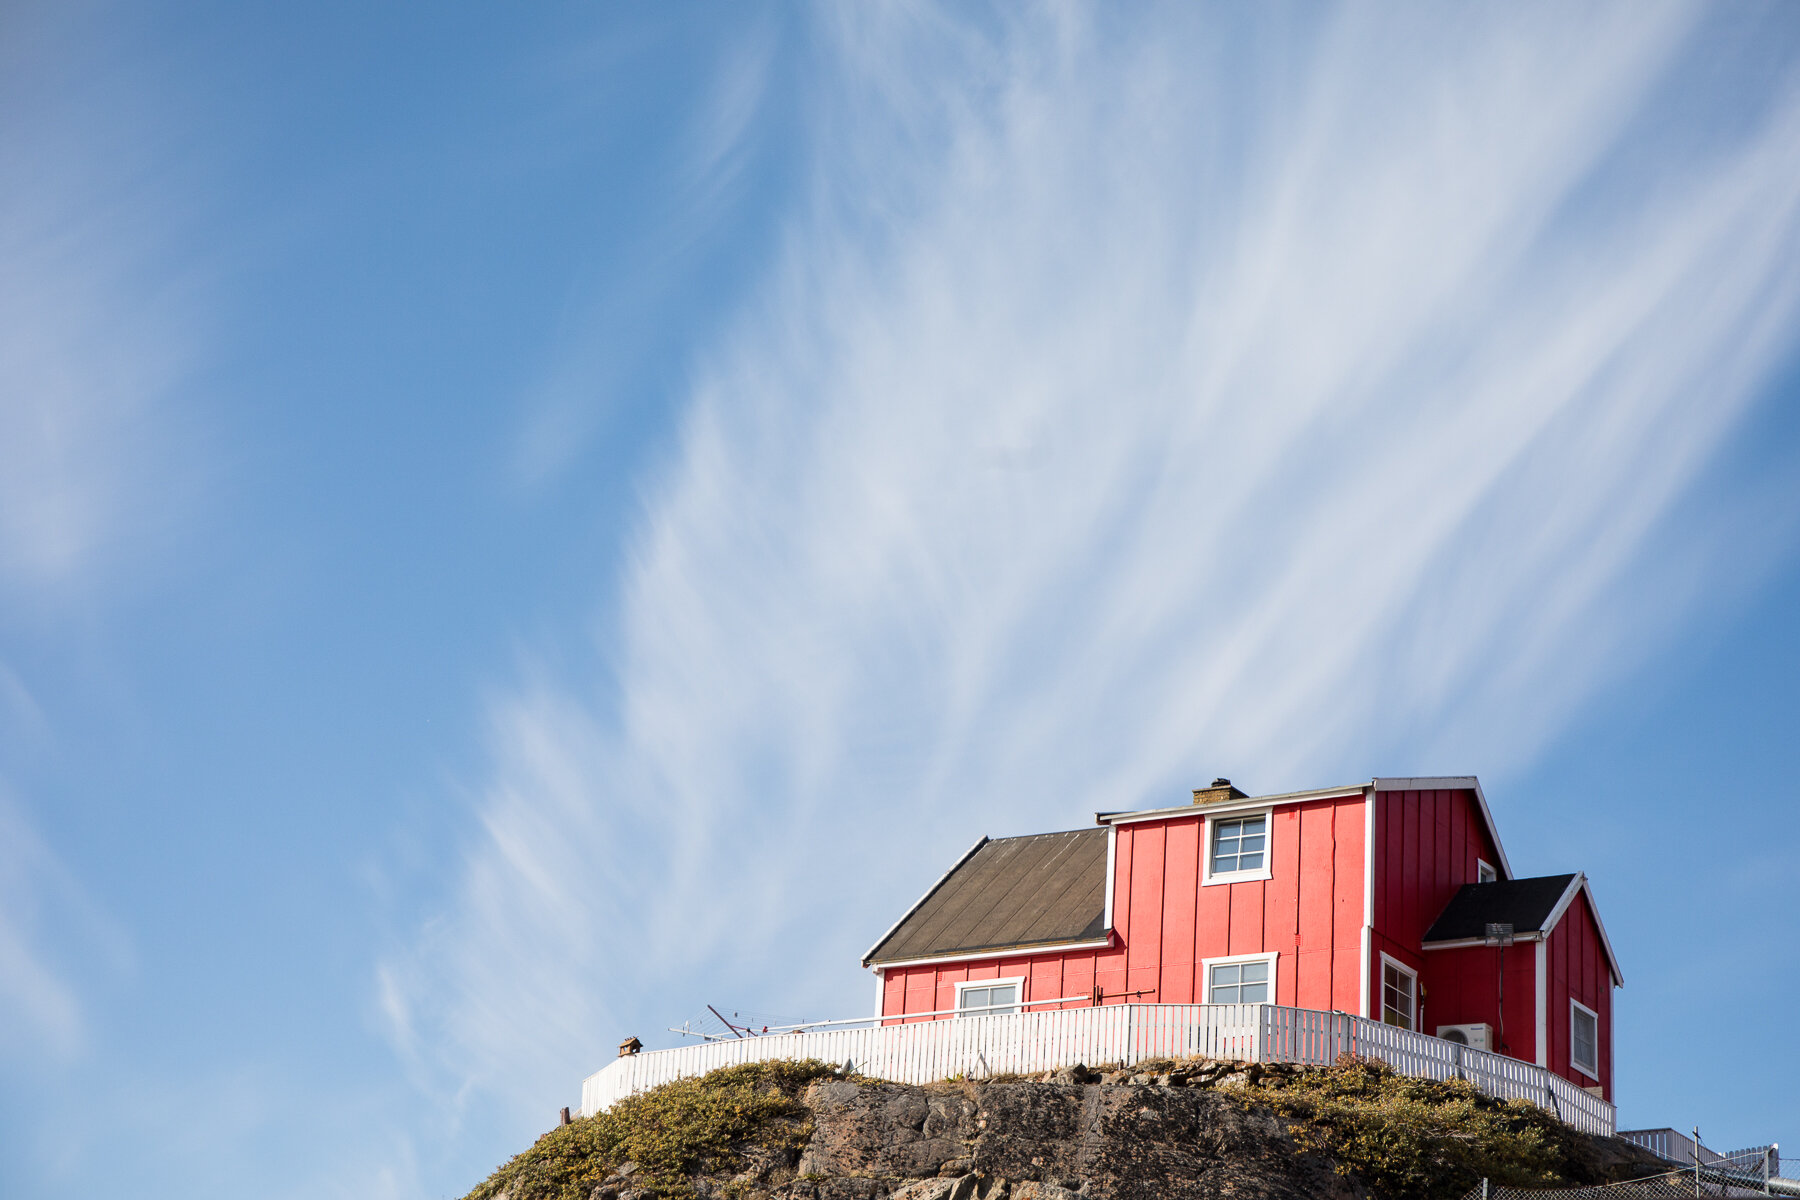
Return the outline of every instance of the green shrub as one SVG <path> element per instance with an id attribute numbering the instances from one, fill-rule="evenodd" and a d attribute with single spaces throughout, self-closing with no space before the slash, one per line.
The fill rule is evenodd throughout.
<path id="1" fill-rule="evenodd" d="M 1241 1094 L 1247 1105 L 1265 1106 L 1295 1122 L 1294 1135 L 1301 1145 L 1334 1158 L 1338 1172 L 1358 1176 L 1377 1193 L 1395 1200 L 1446 1200 L 1463 1195 L 1482 1178 L 1514 1187 L 1553 1187 L 1588 1181 L 1581 1166 L 1584 1156 L 1583 1136 L 1528 1101 L 1499 1101 L 1460 1081 L 1444 1082 L 1398 1076 L 1386 1065 L 1347 1058 L 1331 1068 L 1252 1072 L 1253 1083 Z"/>
<path id="2" fill-rule="evenodd" d="M 489 1200 L 504 1191 L 509 1200 L 586 1200 L 592 1189 L 626 1162 L 637 1164 L 631 1185 L 664 1197 L 691 1197 L 694 1174 L 735 1174 L 753 1160 L 796 1155 L 812 1136 L 809 1112 L 796 1098 L 808 1082 L 836 1073 L 832 1066 L 817 1060 L 759 1062 L 722 1069 L 694 1079 L 680 1080 L 621 1101 L 607 1111 L 555 1128 L 469 1193 L 465 1200 Z"/>

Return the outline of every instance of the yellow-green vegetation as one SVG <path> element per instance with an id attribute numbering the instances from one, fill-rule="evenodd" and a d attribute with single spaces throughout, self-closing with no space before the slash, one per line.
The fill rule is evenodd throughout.
<path id="1" fill-rule="evenodd" d="M 1338 1172 L 1355 1175 L 1379 1194 L 1397 1200 L 1446 1200 L 1463 1195 L 1484 1176 L 1495 1183 L 1521 1187 L 1551 1187 L 1596 1182 L 1591 1141 L 1542 1109 L 1523 1100 L 1499 1101 L 1460 1081 L 1444 1082 L 1399 1076 L 1384 1064 L 1348 1059 L 1330 1068 L 1250 1070 L 1251 1082 L 1241 1095 L 1246 1105 L 1265 1106 L 1295 1122 L 1294 1135 L 1301 1145 L 1334 1159 Z"/>
<path id="2" fill-rule="evenodd" d="M 722 1069 L 697 1079 L 681 1080 L 619 1102 L 607 1111 L 557 1128 L 503 1166 L 466 1196 L 466 1200 L 489 1200 L 504 1192 L 507 1200 L 586 1200 L 592 1190 L 626 1163 L 636 1164 L 630 1185 L 666 1198 L 693 1195 L 692 1177 L 701 1174 L 732 1176 L 753 1162 L 790 1157 L 802 1150 L 813 1132 L 809 1112 L 796 1097 L 809 1081 L 834 1074 L 833 1066 L 817 1060 L 754 1063 Z"/>

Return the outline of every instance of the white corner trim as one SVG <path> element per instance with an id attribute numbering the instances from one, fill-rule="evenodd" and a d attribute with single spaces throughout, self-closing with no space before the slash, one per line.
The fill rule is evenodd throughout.
<path id="1" fill-rule="evenodd" d="M 1109 825 L 1107 829 L 1106 868 L 1103 916 L 1103 928 L 1110 935 L 1114 928 L 1114 894 L 1116 874 L 1117 842 L 1117 827 Z"/>
<path id="2" fill-rule="evenodd" d="M 1364 901 L 1360 953 L 1360 996 L 1357 1015 L 1367 1019 L 1370 1013 L 1372 932 L 1373 927 L 1375 834 L 1377 790 L 1372 782 L 1364 791 Z"/>
<path id="3" fill-rule="evenodd" d="M 1536 1065 L 1548 1068 L 1548 995 L 1547 940 L 1539 939 L 1535 947 L 1535 985 Z"/>
<path id="4" fill-rule="evenodd" d="M 1379 955 L 1384 974 L 1382 982 L 1383 996 L 1381 1011 L 1374 1019 L 1381 1021 L 1385 1019 L 1385 968 L 1390 965 L 1411 978 L 1413 1010 L 1411 1016 L 1413 1024 L 1411 1032 L 1423 1032 L 1419 1027 L 1422 1007 L 1419 980 L 1419 970 L 1411 967 L 1402 961 L 1383 951 Z"/>
<path id="5" fill-rule="evenodd" d="M 965 863 L 983 846 L 990 840 L 983 834 L 964 855 L 935 881 L 903 915 L 890 926 L 862 957 L 862 965 L 869 966 L 875 953 L 888 938 L 914 913 Z"/>
<path id="6" fill-rule="evenodd" d="M 1268 966 L 1270 1003 L 1276 1003 L 1279 965 L 1279 952 L 1259 952 L 1247 954 L 1217 956 L 1203 959 L 1201 963 L 1202 1003 L 1211 1003 L 1211 970 L 1213 966 L 1253 962 L 1266 962 Z"/>
<path id="7" fill-rule="evenodd" d="M 885 969 L 881 967 L 874 967 L 873 971 L 875 983 L 875 1002 L 873 1015 L 878 1018 L 884 1016 L 885 1000 Z"/>
<path id="8" fill-rule="evenodd" d="M 1599 1057 L 1600 1039 L 1600 1014 L 1571 997 L 1570 1028 L 1570 1064 L 1572 1068 L 1597 1083 L 1601 1082 L 1599 1074 L 1600 1065 L 1598 1061 L 1585 1065 L 1575 1060 L 1574 1011 L 1578 1009 L 1593 1019 L 1595 1035 L 1594 1042 L 1596 1061 Z"/>
<path id="9" fill-rule="evenodd" d="M 1007 976 L 992 979 L 964 981 L 955 984 L 955 991 L 957 1016 L 961 1017 L 962 998 L 965 991 L 971 988 L 988 988 L 1010 984 L 1016 986 L 1016 1000 L 1021 1012 L 1025 1011 L 1023 1006 L 1028 998 L 1025 993 L 1026 976 Z"/>
<path id="10" fill-rule="evenodd" d="M 1230 813 L 1207 812 L 1201 828 L 1203 859 L 1202 886 L 1213 886 L 1271 879 L 1274 842 L 1272 808 L 1237 810 Z M 1233 820 L 1259 816 L 1264 817 L 1264 847 L 1262 868 L 1216 873 L 1213 867 L 1213 856 L 1215 836 L 1215 818 L 1222 817 Z"/>

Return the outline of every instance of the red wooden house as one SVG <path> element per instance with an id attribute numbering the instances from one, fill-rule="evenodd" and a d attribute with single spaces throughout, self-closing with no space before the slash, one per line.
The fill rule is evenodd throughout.
<path id="1" fill-rule="evenodd" d="M 1547 1068 L 1612 1100 L 1612 990 L 1624 982 L 1584 874 L 1515 879 L 1477 779 L 1386 777 L 1343 787 L 1252 797 L 1219 779 L 1179 807 L 1097 814 L 1097 828 L 979 841 L 864 956 L 877 975 L 880 1015 L 929 1021 L 965 1014 L 1123 1003 L 1266 1003 L 1347 1012 L 1491 1049 Z"/>

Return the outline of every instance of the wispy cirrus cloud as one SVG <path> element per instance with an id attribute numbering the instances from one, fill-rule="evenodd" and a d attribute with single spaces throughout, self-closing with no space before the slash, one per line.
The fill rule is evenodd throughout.
<path id="1" fill-rule="evenodd" d="M 155 557 L 194 495 L 200 466 L 177 396 L 196 366 L 201 340 L 193 261 L 177 263 L 180 235 L 192 213 L 164 160 L 169 143 L 144 102 L 144 80 L 107 68 L 120 46 L 85 23 L 89 14 L 51 7 L 13 12 L 0 43 L 0 747 L 0 1019 L 8 1052 L 61 1065 L 88 1046 L 88 1023 L 74 960 L 119 971 L 128 958 L 123 937 L 54 847 L 26 776 L 58 751 L 59 713 L 41 699 L 56 656 L 73 645 L 86 671 L 105 672 L 89 654 L 97 614 L 134 580 L 167 568 Z M 63 87 L 63 71 L 89 82 L 77 91 Z"/>
<path id="2" fill-rule="evenodd" d="M 51 962 L 44 949 L 40 913 L 49 893 L 66 892 L 73 887 L 64 869 L 9 798 L 0 792 L 0 1014 L 6 1035 L 0 1046 L 6 1055 L 61 1060 L 76 1054 L 85 1044 L 86 1031 L 82 1008 L 75 989 L 64 971 Z"/>
<path id="3" fill-rule="evenodd" d="M 1220 771 L 1270 790 L 1389 770 L 1504 772 L 1529 760 L 1572 708 L 1636 663 L 1691 600 L 1658 565 L 1704 554 L 1743 565 L 1785 550 L 1695 515 L 1695 495 L 1792 340 L 1800 191 L 1787 154 L 1800 136 L 1800 97 L 1791 89 L 1752 98 L 1729 136 L 1663 144 L 1650 120 L 1681 68 L 1695 18 L 1687 8 L 1342 10 L 1328 26 L 1298 26 L 1263 9 L 1101 29 L 1071 10 L 976 26 L 953 10 L 900 6 L 825 13 L 813 186 L 781 266 L 701 372 L 673 468 L 651 490 L 600 670 L 565 666 L 493 699 L 494 770 L 446 912 L 386 969 L 435 1068 L 457 1086 L 505 1096 L 566 1095 L 612 1035 L 678 1020 L 709 997 L 755 998 L 808 1015 L 865 1001 L 850 963 L 940 860 L 975 836 L 1073 824 L 1092 808 L 1149 803 Z"/>
<path id="4" fill-rule="evenodd" d="M 506 469 L 512 482 L 527 489 L 544 485 L 567 471 L 601 430 L 617 424 L 634 402 L 629 398 L 639 361 L 682 301 L 682 288 L 702 258 L 697 249 L 740 198 L 758 148 L 777 48 L 773 23 L 763 14 L 725 38 L 704 93 L 674 125 L 668 144 L 650 158 L 650 180 L 634 180 L 630 189 L 656 198 L 650 213 L 641 213 L 623 259 L 608 263 L 591 296 L 575 298 L 544 373 L 525 393 L 526 415 Z M 589 63 L 580 76 L 619 74 L 617 61 L 597 70 Z"/>
<path id="5" fill-rule="evenodd" d="M 177 259 L 181 236 L 199 208 L 170 167 L 167 135 L 148 114 L 159 106 L 145 103 L 146 82 L 116 68 L 117 43 L 92 35 L 79 15 L 50 9 L 17 13 L 0 61 L 0 265 L 0 567 L 0 595 L 68 594 L 60 589 L 114 580 L 125 564 L 141 567 L 193 493 L 196 469 L 190 438 L 173 400 L 198 363 L 202 338 L 196 261 Z M 62 70 L 83 74 L 97 82 L 77 94 L 60 87 Z"/>

